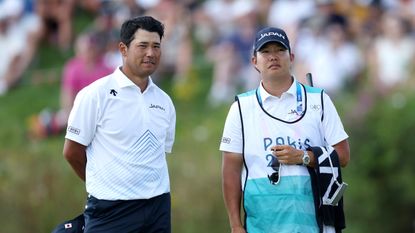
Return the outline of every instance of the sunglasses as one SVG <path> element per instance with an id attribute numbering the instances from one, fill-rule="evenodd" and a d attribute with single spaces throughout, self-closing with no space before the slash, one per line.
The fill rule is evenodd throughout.
<path id="1" fill-rule="evenodd" d="M 268 175 L 268 178 L 271 184 L 273 185 L 277 185 L 279 183 L 280 179 L 280 173 L 281 165 L 276 157 L 272 156 L 272 158 L 268 166 L 272 168 L 275 171 L 270 175 Z"/>

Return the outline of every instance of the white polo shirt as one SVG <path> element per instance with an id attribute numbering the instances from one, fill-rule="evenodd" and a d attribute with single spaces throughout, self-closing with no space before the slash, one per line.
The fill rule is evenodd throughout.
<path id="1" fill-rule="evenodd" d="M 96 81 L 79 92 L 69 117 L 66 138 L 86 146 L 87 161 L 86 170 L 86 191 L 98 199 L 113 200 L 147 199 L 170 191 L 168 170 L 165 154 L 171 152 L 174 140 L 175 132 L 176 115 L 174 106 L 169 96 L 152 82 L 150 77 L 146 90 L 142 93 L 140 89 L 117 68 L 113 73 Z"/>

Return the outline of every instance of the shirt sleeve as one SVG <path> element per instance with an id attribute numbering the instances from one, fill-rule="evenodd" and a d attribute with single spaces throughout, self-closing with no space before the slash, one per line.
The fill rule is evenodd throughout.
<path id="1" fill-rule="evenodd" d="M 323 121 L 322 123 L 324 132 L 324 136 L 328 144 L 332 146 L 348 138 L 348 136 L 344 129 L 342 122 L 335 107 L 335 106 L 329 96 L 325 93 L 323 93 L 324 112 L 324 116 Z"/>
<path id="2" fill-rule="evenodd" d="M 167 130 L 166 140 L 165 145 L 165 152 L 167 153 L 171 153 L 175 138 L 175 134 L 176 118 L 176 114 L 174 106 L 172 102 L 171 101 L 170 107 L 171 105 L 170 118 L 170 124 Z"/>
<path id="3" fill-rule="evenodd" d="M 99 107 L 97 93 L 91 92 L 89 88 L 85 88 L 77 94 L 75 99 L 74 104 L 69 116 L 68 121 L 68 125 L 66 134 L 65 138 L 72 140 L 86 146 L 90 144 L 94 137 L 98 120 L 99 112 Z"/>
<path id="4" fill-rule="evenodd" d="M 225 123 L 222 139 L 220 145 L 220 151 L 230 152 L 237 153 L 242 153 L 243 149 L 241 120 L 240 115 L 238 103 L 235 101 L 232 105 L 228 113 Z"/>

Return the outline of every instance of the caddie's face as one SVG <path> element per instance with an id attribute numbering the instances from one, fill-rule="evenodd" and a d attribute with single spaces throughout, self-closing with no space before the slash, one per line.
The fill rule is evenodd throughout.
<path id="1" fill-rule="evenodd" d="M 142 78 L 146 78 L 153 73 L 157 68 L 159 64 L 161 55 L 161 41 L 158 33 L 146 31 L 147 30 L 138 29 L 135 34 L 134 39 L 130 44 L 129 47 L 121 43 L 120 46 L 120 50 L 122 54 L 123 60 L 123 67 L 125 67 L 128 73 L 131 75 Z M 124 72 L 126 70 L 123 68 Z"/>
<path id="2" fill-rule="evenodd" d="M 257 52 L 256 56 L 252 57 L 252 63 L 261 74 L 262 78 L 269 78 L 290 75 L 290 70 L 292 62 L 294 58 L 294 55 L 289 53 L 289 51 L 284 46 L 279 43 L 275 42 L 271 42 L 266 44 Z"/>

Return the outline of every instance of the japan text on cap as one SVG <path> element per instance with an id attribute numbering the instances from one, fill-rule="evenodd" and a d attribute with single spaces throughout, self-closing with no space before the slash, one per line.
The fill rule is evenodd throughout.
<path id="1" fill-rule="evenodd" d="M 289 40 L 286 34 L 282 29 L 271 27 L 267 27 L 257 32 L 255 39 L 254 46 L 254 51 L 256 52 L 260 50 L 266 43 L 271 42 L 277 42 L 283 45 L 287 50 L 291 51 L 290 46 Z"/>

